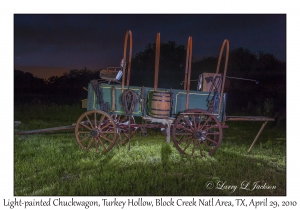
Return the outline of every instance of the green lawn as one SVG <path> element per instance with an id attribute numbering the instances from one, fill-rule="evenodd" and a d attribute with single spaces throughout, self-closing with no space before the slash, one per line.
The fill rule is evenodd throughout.
<path id="1" fill-rule="evenodd" d="M 78 145 L 75 138 L 74 132 L 66 132 L 50 134 L 14 135 L 14 196 L 33 195 L 45 196 L 64 195 L 90 195 L 121 196 L 146 195 L 159 196 L 168 195 L 172 196 L 181 195 L 188 196 L 211 195 L 263 195 L 267 196 L 280 195 L 286 195 L 286 139 L 285 128 L 267 126 L 251 152 L 247 152 L 262 123 L 249 122 L 239 123 L 230 121 L 228 129 L 224 129 L 223 141 L 220 147 L 212 157 L 197 158 L 181 155 L 171 143 L 167 143 L 165 137 L 157 130 L 148 130 L 148 137 L 141 136 L 138 129 L 130 143 L 130 151 L 127 144 L 123 146 L 117 145 L 110 151 L 104 155 L 93 150 L 89 152 L 82 150 Z M 15 120 L 19 120 L 23 123 L 16 129 L 25 130 L 67 125 L 74 123 L 84 110 L 77 106 L 58 106 L 53 104 L 49 106 L 42 105 L 36 106 L 15 106 Z"/>

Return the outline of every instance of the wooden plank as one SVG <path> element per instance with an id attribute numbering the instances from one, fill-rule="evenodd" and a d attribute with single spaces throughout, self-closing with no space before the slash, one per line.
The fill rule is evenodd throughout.
<path id="1" fill-rule="evenodd" d="M 213 93 L 214 87 L 210 87 L 214 84 L 210 81 L 208 82 L 207 83 L 206 78 L 212 77 L 214 81 L 215 77 L 221 77 L 221 75 L 220 74 L 210 73 L 203 73 L 203 81 L 202 90 L 200 90 L 204 92 L 208 92 L 212 91 Z M 221 89 L 221 85 L 219 85 L 218 90 L 220 93 Z M 215 80 L 217 84 L 220 78 Z M 216 83 L 215 85 L 217 85 Z"/>
<path id="2" fill-rule="evenodd" d="M 70 125 L 68 126 L 64 126 L 49 128 L 42 129 L 32 130 L 26 131 L 22 131 L 15 133 L 18 135 L 30 134 L 43 133 L 47 133 L 60 131 L 65 130 L 74 130 L 75 128 L 75 126 L 74 125 Z"/>
<path id="3" fill-rule="evenodd" d="M 267 117 L 261 116 L 226 116 L 226 120 L 224 121 L 276 121 L 274 120 L 276 119 Z"/>
<path id="4" fill-rule="evenodd" d="M 256 142 L 263 130 L 268 121 L 265 121 L 259 131 L 251 145 L 249 149 L 248 150 L 248 154 L 250 152 Z"/>

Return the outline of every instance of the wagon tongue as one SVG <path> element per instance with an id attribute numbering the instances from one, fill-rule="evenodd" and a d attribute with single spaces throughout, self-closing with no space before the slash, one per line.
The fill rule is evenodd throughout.
<path id="1" fill-rule="evenodd" d="M 59 131 L 66 130 L 73 130 L 75 129 L 75 125 L 70 125 L 68 126 L 63 126 L 50 128 L 40 129 L 35 130 L 23 131 L 15 133 L 18 135 L 30 134 L 43 133 L 47 133 Z"/>

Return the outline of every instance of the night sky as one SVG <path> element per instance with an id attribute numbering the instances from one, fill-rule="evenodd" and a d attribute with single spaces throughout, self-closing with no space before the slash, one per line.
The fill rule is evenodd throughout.
<path id="1" fill-rule="evenodd" d="M 144 50 L 147 43 L 155 43 L 156 33 L 161 32 L 161 43 L 170 41 L 174 41 L 178 44 L 187 45 L 188 36 L 193 36 L 193 56 L 195 61 L 210 56 L 218 56 L 223 40 L 229 38 L 231 50 L 242 47 L 256 53 L 260 52 L 270 53 L 282 61 L 286 61 L 286 13 L 276 14 L 162 14 L 48 14 L 14 14 L 14 69 L 30 72 L 35 76 L 42 78 L 47 78 L 54 75 L 60 76 L 63 72 L 67 72 L 71 69 L 81 69 L 86 68 L 92 70 L 106 69 L 111 66 L 119 66 L 123 53 L 124 38 L 127 30 L 131 30 L 133 38 L 133 56 L 137 53 Z"/>

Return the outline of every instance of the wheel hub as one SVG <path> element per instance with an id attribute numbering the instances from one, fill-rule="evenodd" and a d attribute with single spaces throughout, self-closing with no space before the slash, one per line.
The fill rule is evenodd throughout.
<path id="1" fill-rule="evenodd" d="M 198 130 L 197 130 L 193 132 L 193 137 L 196 139 L 201 140 L 205 140 L 206 138 L 206 131 Z"/>
<path id="2" fill-rule="evenodd" d="M 100 130 L 96 129 L 92 129 L 90 132 L 90 136 L 94 138 L 98 137 L 100 134 Z"/>

